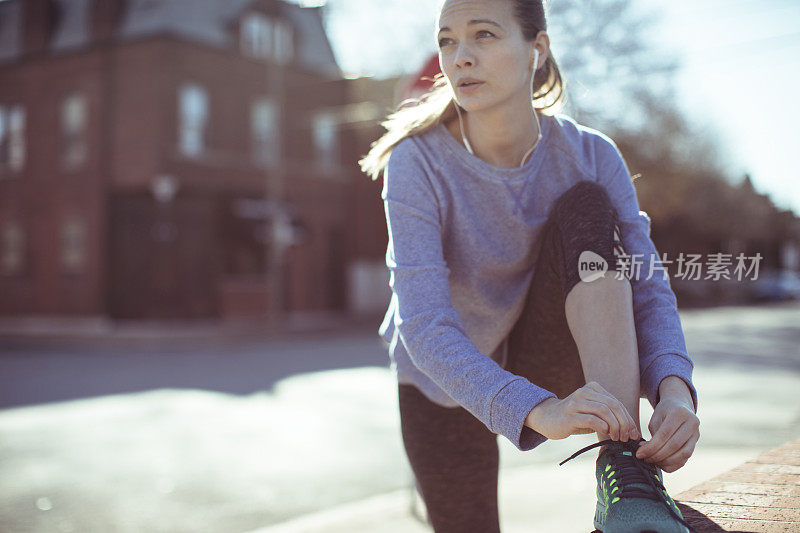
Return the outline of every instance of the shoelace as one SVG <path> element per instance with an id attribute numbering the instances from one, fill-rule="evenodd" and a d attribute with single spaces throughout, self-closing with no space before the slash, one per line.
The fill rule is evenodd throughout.
<path id="1" fill-rule="evenodd" d="M 667 508 L 673 517 L 688 529 L 690 533 L 694 533 L 693 528 L 675 512 L 663 493 L 665 489 L 661 481 L 653 481 L 656 468 L 635 457 L 639 441 L 615 441 L 610 438 L 585 447 L 560 463 L 559 466 L 587 451 L 611 443 L 622 446 L 628 450 L 609 447 L 607 452 L 613 456 L 613 461 L 619 482 L 620 490 L 618 494 L 618 498 L 629 497 L 645 498 L 656 501 L 661 501 Z M 630 486 L 639 483 L 646 483 L 650 485 L 658 496 L 639 487 Z M 632 455 L 624 455 L 622 451 L 631 451 Z"/>

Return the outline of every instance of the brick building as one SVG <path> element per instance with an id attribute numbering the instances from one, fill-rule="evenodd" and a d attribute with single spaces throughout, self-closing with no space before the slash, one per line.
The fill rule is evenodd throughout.
<path id="1" fill-rule="evenodd" d="M 381 198 L 383 178 L 373 181 L 364 174 L 356 179 L 354 196 L 355 200 L 353 235 L 352 259 L 348 267 L 348 283 L 349 307 L 352 312 L 360 314 L 375 314 L 382 318 L 391 297 L 389 285 L 389 273 L 385 259 L 388 238 L 383 202 Z M 431 78 L 440 72 L 437 54 L 428 59 L 419 71 L 397 77 L 378 80 L 367 78 L 348 80 L 351 102 L 357 102 L 363 112 L 352 118 L 363 117 L 360 121 L 350 120 L 343 128 L 352 140 L 351 146 L 357 150 L 348 157 L 356 162 L 370 149 L 370 144 L 382 136 L 386 131 L 380 124 L 403 100 L 419 96 L 430 89 L 432 83 L 423 78 Z"/>
<path id="2" fill-rule="evenodd" d="M 118 318 L 222 317 L 269 314 L 268 302 L 279 302 L 280 310 L 296 313 L 347 309 L 347 267 L 356 236 L 351 233 L 355 182 L 353 136 L 339 126 L 347 121 L 348 87 L 339 70 L 323 28 L 320 8 L 306 8 L 276 0 L 6 0 L 0 3 L 0 315 L 97 315 Z"/>

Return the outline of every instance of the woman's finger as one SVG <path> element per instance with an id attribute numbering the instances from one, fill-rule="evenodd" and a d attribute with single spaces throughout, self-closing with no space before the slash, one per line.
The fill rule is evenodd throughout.
<path id="1" fill-rule="evenodd" d="M 664 457 L 665 455 L 660 453 L 664 447 L 668 445 L 672 436 L 683 423 L 682 417 L 674 412 L 668 414 L 650 440 L 639 447 L 637 453 L 637 457 L 652 463 L 654 456 Z"/>
<path id="2" fill-rule="evenodd" d="M 583 395 L 577 396 L 573 399 L 572 408 L 576 413 L 585 413 L 594 414 L 602 418 L 608 423 L 612 423 L 615 419 L 605 397 L 592 391 L 586 391 Z"/>
<path id="3" fill-rule="evenodd" d="M 581 434 L 597 432 L 607 434 L 609 430 L 607 423 L 601 418 L 591 414 L 580 413 L 574 416 L 577 421 L 577 427 L 573 430 L 573 434 Z"/>
<path id="4" fill-rule="evenodd" d="M 617 416 L 623 432 L 632 434 L 634 431 L 638 433 L 638 424 L 633 418 L 632 414 L 628 411 L 624 404 L 600 385 L 596 382 L 590 382 L 594 385 L 590 390 L 595 392 L 604 398 L 604 403 L 610 406 Z M 597 401 L 596 397 L 589 397 L 593 399 Z"/>
<path id="5" fill-rule="evenodd" d="M 676 453 L 667 458 L 663 461 L 656 464 L 663 470 L 670 473 L 675 471 L 684 466 L 693 453 L 696 444 L 699 439 L 699 434 L 692 434 L 689 438 L 680 448 Z"/>
<path id="6" fill-rule="evenodd" d="M 606 433 L 615 440 L 622 440 L 623 433 L 627 434 L 636 427 L 633 424 L 632 419 L 624 405 L 618 400 L 610 395 L 597 392 L 588 392 L 586 396 L 587 400 L 602 404 L 610 411 L 614 418 L 610 425 L 613 433 Z"/>
<path id="7" fill-rule="evenodd" d="M 612 409 L 605 403 L 601 401 L 597 401 L 588 399 L 584 399 L 578 406 L 578 412 L 592 414 L 603 420 L 609 430 L 601 432 L 612 436 L 618 434 L 620 430 L 619 423 Z"/>
<path id="8" fill-rule="evenodd" d="M 648 458 L 647 461 L 651 463 L 660 463 L 667 460 L 680 451 L 686 443 L 692 436 L 692 428 L 687 424 L 683 424 L 672 434 L 662 448 Z"/>
<path id="9" fill-rule="evenodd" d="M 615 398 L 614 399 L 611 405 L 612 409 L 617 417 L 620 425 L 620 432 L 618 436 L 618 440 L 622 440 L 623 435 L 629 436 L 629 438 L 633 438 L 633 433 L 636 429 L 636 425 L 631 415 L 622 402 L 621 402 Z"/>

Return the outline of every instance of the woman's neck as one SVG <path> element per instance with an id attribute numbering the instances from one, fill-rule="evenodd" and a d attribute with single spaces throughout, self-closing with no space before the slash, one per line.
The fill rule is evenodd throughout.
<path id="1" fill-rule="evenodd" d="M 493 165 L 504 168 L 514 168 L 520 166 L 522 157 L 529 153 L 537 139 L 538 134 L 537 125 L 533 109 L 529 102 L 523 102 L 525 106 L 521 105 L 486 111 L 462 112 L 465 134 L 476 156 Z M 460 129 L 456 119 L 455 127 L 459 129 L 457 139 L 461 142 Z"/>

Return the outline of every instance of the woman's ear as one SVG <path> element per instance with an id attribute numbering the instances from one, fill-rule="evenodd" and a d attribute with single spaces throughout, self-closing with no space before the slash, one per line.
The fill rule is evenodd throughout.
<path id="1" fill-rule="evenodd" d="M 542 61 L 542 67 L 546 61 L 547 53 L 549 49 L 549 35 L 543 30 L 538 33 L 533 45 L 533 49 L 531 52 L 531 68 L 537 70 L 540 68 L 538 59 L 534 59 L 537 52 L 540 58 L 544 58 Z M 545 50 L 540 51 L 536 44 L 538 41 Z"/>
<path id="2" fill-rule="evenodd" d="M 532 59 L 530 63 L 530 69 L 534 71 L 538 70 L 539 54 L 540 56 L 540 54 L 538 49 L 534 47 L 532 54 Z"/>

